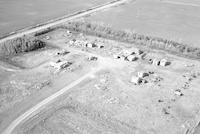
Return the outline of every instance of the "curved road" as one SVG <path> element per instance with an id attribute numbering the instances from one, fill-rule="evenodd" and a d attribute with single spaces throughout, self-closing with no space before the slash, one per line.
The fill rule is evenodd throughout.
<path id="1" fill-rule="evenodd" d="M 43 107 L 63 94 L 70 89 L 74 87 L 81 82 L 87 78 L 92 77 L 93 77 L 95 73 L 101 69 L 102 68 L 96 68 L 94 69 L 93 69 L 88 73 L 81 77 L 77 80 L 73 82 L 64 88 L 53 94 L 36 105 L 21 115 L 17 118 L 4 130 L 2 134 L 11 134 L 16 127 L 22 122 L 26 119 L 27 119 L 31 116 L 37 113 L 37 111 L 41 109 Z"/>

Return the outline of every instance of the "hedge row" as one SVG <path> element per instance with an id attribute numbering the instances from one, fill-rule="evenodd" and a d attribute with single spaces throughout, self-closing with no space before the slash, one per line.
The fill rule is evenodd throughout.
<path id="1" fill-rule="evenodd" d="M 82 21 L 72 21 L 74 22 L 69 22 L 58 27 L 60 28 L 64 28 L 79 32 L 82 32 L 90 35 L 94 35 L 100 37 L 116 40 L 133 44 L 146 46 L 150 48 L 158 49 L 167 51 L 173 54 L 175 54 L 192 58 L 199 59 L 200 57 L 200 48 L 196 48 L 191 46 L 187 44 L 179 43 L 174 41 L 161 38 L 157 37 L 148 36 L 135 33 L 130 31 L 124 30 L 118 30 L 111 28 L 111 27 L 101 23 L 92 22 Z"/>
<path id="2" fill-rule="evenodd" d="M 19 53 L 31 51 L 41 48 L 45 47 L 47 45 L 42 41 L 40 40 L 35 37 L 30 37 L 24 36 L 22 37 L 21 37 L 14 39 L 6 41 L 2 43 L 0 43 L 0 56 L 14 55 Z"/>

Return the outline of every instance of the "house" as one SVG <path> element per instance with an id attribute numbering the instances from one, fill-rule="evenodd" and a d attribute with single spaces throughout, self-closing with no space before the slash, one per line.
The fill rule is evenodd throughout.
<path id="1" fill-rule="evenodd" d="M 149 76 L 149 74 L 145 72 L 141 71 L 142 72 L 138 72 L 138 76 L 139 78 L 143 78 L 147 76 Z"/>
<path id="2" fill-rule="evenodd" d="M 134 55 L 130 55 L 125 58 L 129 61 L 133 61 L 137 60 L 137 57 Z"/>
<path id="3" fill-rule="evenodd" d="M 153 59 L 149 58 L 151 59 L 148 59 L 148 63 L 151 64 L 153 63 Z"/>
<path id="4" fill-rule="evenodd" d="M 160 62 L 161 67 L 162 66 L 166 66 L 170 64 L 170 62 L 165 59 L 162 59 Z"/>
<path id="5" fill-rule="evenodd" d="M 88 43 L 87 42 L 86 47 L 91 48 L 93 48 L 97 46 L 93 43 Z"/>
<path id="6" fill-rule="evenodd" d="M 120 55 L 116 54 L 114 54 L 113 57 L 115 59 L 120 59 Z"/>
<path id="7" fill-rule="evenodd" d="M 124 50 L 123 50 L 122 54 L 126 57 L 135 53 L 130 49 L 126 49 Z"/>
<path id="8" fill-rule="evenodd" d="M 153 59 L 153 65 L 158 66 L 160 65 L 160 60 L 156 59 Z"/>
<path id="9" fill-rule="evenodd" d="M 66 32 L 67 34 L 71 34 L 72 32 L 68 30 Z"/>
<path id="10" fill-rule="evenodd" d="M 69 42 L 70 45 L 73 45 L 74 43 L 73 39 L 72 41 L 71 39 Z"/>
<path id="11" fill-rule="evenodd" d="M 77 40 L 74 42 L 76 46 L 81 46 L 81 41 Z"/>
<path id="12" fill-rule="evenodd" d="M 136 76 L 132 76 L 131 78 L 131 82 L 137 85 L 141 83 L 142 83 L 142 78 Z"/>
<path id="13" fill-rule="evenodd" d="M 90 56 L 89 55 L 88 60 L 92 61 L 96 61 L 98 58 L 94 56 Z"/>
<path id="14" fill-rule="evenodd" d="M 50 40 L 50 36 L 46 36 L 46 38 L 45 36 L 46 40 Z"/>
<path id="15" fill-rule="evenodd" d="M 54 67 L 55 69 L 60 70 L 65 68 L 71 65 L 73 63 L 66 61 L 62 61 L 58 62 L 50 62 L 50 66 Z"/>
<path id="16" fill-rule="evenodd" d="M 97 46 L 99 49 L 104 48 L 104 45 L 102 43 L 98 43 Z"/>
<path id="17" fill-rule="evenodd" d="M 143 53 L 144 52 L 137 48 L 130 48 L 132 49 L 127 49 L 123 50 L 123 53 L 125 56 L 134 55 L 134 54 L 139 55 Z"/>
<path id="18" fill-rule="evenodd" d="M 139 55 L 143 53 L 143 51 L 139 49 L 136 48 L 133 50 L 135 54 Z"/>
<path id="19" fill-rule="evenodd" d="M 66 50 L 62 50 L 62 51 L 57 53 L 57 55 L 62 55 L 63 56 L 69 53 L 70 53 L 70 52 Z"/>

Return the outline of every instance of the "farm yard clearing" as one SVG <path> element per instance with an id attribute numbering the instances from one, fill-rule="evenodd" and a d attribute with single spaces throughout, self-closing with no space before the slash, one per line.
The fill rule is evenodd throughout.
<path id="1" fill-rule="evenodd" d="M 200 48 L 196 45 L 197 41 L 187 38 L 196 43 L 187 42 L 187 39 L 181 42 L 175 38 L 169 37 L 171 31 L 164 31 L 169 34 L 164 34 L 157 28 L 151 32 L 156 32 L 160 34 L 136 31 L 131 31 L 131 26 L 127 25 L 128 30 L 124 30 L 125 25 L 117 27 L 127 20 L 128 13 L 123 16 L 125 20 L 120 20 L 117 22 L 110 21 L 108 24 L 106 17 L 102 24 L 95 16 L 100 16 L 105 17 L 101 14 L 114 13 L 116 9 L 122 8 L 116 11 L 120 13 L 130 9 L 128 6 L 134 7 L 132 10 L 146 3 L 152 3 L 146 7 L 157 4 L 158 8 L 168 8 L 162 12 L 167 12 L 169 5 L 165 1 L 151 0 L 151 2 L 145 0 L 137 1 L 128 1 L 128 2 L 100 13 L 84 14 L 88 16 L 74 20 L 69 20 L 55 26 L 51 23 L 52 27 L 39 27 L 32 31 L 24 31 L 25 35 L 20 36 L 20 33 L 7 38 L 5 42 L 0 42 L 0 75 L 0 132 L 3 134 L 30 134 L 47 133 L 56 134 L 62 133 L 66 134 L 70 133 L 81 134 L 130 134 L 134 133 L 139 134 L 196 134 L 200 133 L 200 93 L 199 89 L 200 77 Z M 155 13 L 148 12 L 154 17 Z M 145 23 L 149 19 L 143 18 Z M 143 13 L 143 17 L 149 14 Z M 178 37 L 182 36 L 175 33 Z M 130 23 L 136 23 L 131 20 Z M 180 2 L 187 2 L 186 0 Z"/>
<path id="2" fill-rule="evenodd" d="M 26 54 L 18 58 L 14 57 L 15 62 L 25 63 L 26 65 L 31 64 L 28 58 L 32 58 L 31 53 L 39 54 L 40 58 L 45 57 L 44 53 L 53 53 L 52 57 L 38 66 L 27 68 L 29 72 L 34 70 L 43 72 L 48 70 L 52 72 L 51 85 L 49 90 L 61 84 L 64 88 L 72 79 L 74 81 L 93 69 L 100 69 L 90 77 L 84 79 L 72 89 L 70 89 L 51 102 L 41 107 L 32 113 L 18 124 L 15 129 L 14 133 L 43 133 L 47 132 L 52 133 L 106 133 L 160 133 L 170 133 L 175 134 L 193 130 L 199 120 L 199 97 L 198 85 L 200 78 L 200 65 L 198 61 L 183 58 L 154 50 L 150 50 L 143 48 L 139 48 L 130 44 L 120 42 L 76 32 L 69 32 L 69 30 L 60 28 L 38 37 L 41 40 L 52 46 L 53 50 L 46 49 L 39 52 L 32 52 L 28 54 L 27 58 L 23 58 Z M 131 61 L 130 55 L 137 58 Z M 65 66 L 61 66 L 68 62 L 72 63 Z M 57 69 L 56 64 L 61 67 Z M 61 90 L 54 91 L 55 94 Z M 159 63 L 155 64 L 156 59 Z M 23 62 L 18 59 L 23 59 Z M 168 62 L 170 64 L 163 64 Z"/>

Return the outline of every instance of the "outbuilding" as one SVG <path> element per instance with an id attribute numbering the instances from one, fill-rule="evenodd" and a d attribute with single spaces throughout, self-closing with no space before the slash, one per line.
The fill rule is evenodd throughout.
<path id="1" fill-rule="evenodd" d="M 113 57 L 115 59 L 120 59 L 120 55 L 116 54 L 114 54 Z"/>
<path id="2" fill-rule="evenodd" d="M 128 57 L 127 55 L 127 60 L 130 61 L 136 61 L 137 59 L 138 58 L 134 55 L 129 55 Z"/>
<path id="3" fill-rule="evenodd" d="M 87 60 L 94 61 L 98 60 L 98 58 L 94 56 L 91 55 L 87 58 L 89 59 Z"/>
<path id="4" fill-rule="evenodd" d="M 143 78 L 147 76 L 148 76 L 150 75 L 146 72 L 140 71 L 142 72 L 138 72 L 138 76 L 139 78 Z"/>
<path id="5" fill-rule="evenodd" d="M 134 54 L 134 52 L 130 49 L 124 49 L 126 50 L 122 50 L 124 51 L 122 52 L 125 57 L 129 56 L 130 55 Z"/>
<path id="6" fill-rule="evenodd" d="M 170 62 L 165 59 L 162 59 L 160 62 L 161 67 L 162 66 L 166 66 L 170 64 Z"/>
<path id="7" fill-rule="evenodd" d="M 160 60 L 156 59 L 153 59 L 153 65 L 158 66 L 160 65 Z"/>
<path id="8" fill-rule="evenodd" d="M 131 82 L 137 85 L 141 83 L 142 83 L 142 78 L 136 76 L 132 76 L 131 78 Z"/>
<path id="9" fill-rule="evenodd" d="M 91 48 L 93 48 L 97 46 L 93 43 L 88 43 L 87 42 L 86 47 Z"/>
<path id="10" fill-rule="evenodd" d="M 73 63 L 66 61 L 61 61 L 59 62 L 50 62 L 50 66 L 51 66 L 58 70 L 63 69 L 67 67 Z"/>

